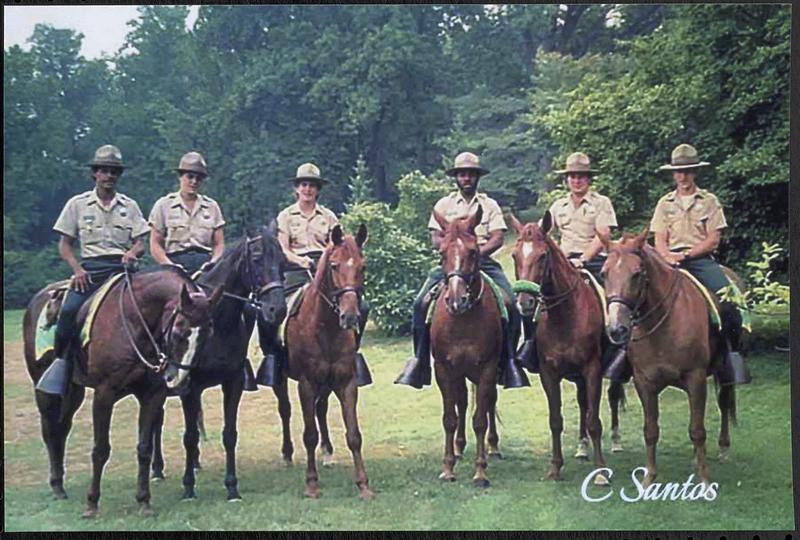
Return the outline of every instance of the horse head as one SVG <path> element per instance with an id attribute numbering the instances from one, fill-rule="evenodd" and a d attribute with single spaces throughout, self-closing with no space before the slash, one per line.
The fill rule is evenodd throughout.
<path id="1" fill-rule="evenodd" d="M 555 245 L 549 237 L 549 233 L 552 227 L 552 216 L 548 209 L 544 215 L 540 223 L 528 223 L 524 225 L 512 214 L 510 221 L 517 234 L 517 239 L 512 252 L 517 283 L 515 287 L 518 306 L 521 314 L 525 317 L 532 316 L 540 299 L 541 289 L 551 270 L 551 257 Z"/>
<path id="2" fill-rule="evenodd" d="M 256 299 L 260 304 L 261 313 L 265 321 L 272 325 L 279 325 L 285 317 L 287 313 L 286 299 L 283 287 L 283 269 L 286 263 L 286 258 L 277 238 L 277 225 L 274 219 L 266 226 L 262 227 L 261 234 L 254 238 L 246 240 L 248 263 L 244 267 L 249 270 L 245 280 L 248 284 Z"/>
<path id="3" fill-rule="evenodd" d="M 465 313 L 472 305 L 472 295 L 471 290 L 473 283 L 480 279 L 480 253 L 475 228 L 480 224 L 483 212 L 480 204 L 476 211 L 466 217 L 447 222 L 445 218 L 434 209 L 433 216 L 444 232 L 439 248 L 441 256 L 442 269 L 446 277 L 446 286 L 444 296 L 446 308 L 452 314 Z"/>
<path id="4" fill-rule="evenodd" d="M 218 286 L 209 298 L 202 290 L 190 293 L 185 281 L 181 286 L 180 295 L 166 305 L 162 317 L 161 327 L 165 328 L 167 364 L 163 376 L 168 388 L 173 389 L 179 387 L 188 380 L 189 370 L 193 361 L 201 332 L 212 333 L 212 313 L 222 296 L 222 286 Z"/>
<path id="5" fill-rule="evenodd" d="M 646 241 L 648 231 L 646 227 L 639 235 L 625 234 L 620 241 L 612 241 L 602 238 L 608 257 L 600 273 L 604 276 L 605 289 L 608 302 L 608 324 L 606 331 L 611 342 L 618 345 L 627 343 L 631 338 L 633 322 L 645 298 L 648 282 L 645 264 L 647 246 Z"/>
<path id="6" fill-rule="evenodd" d="M 320 261 L 314 281 L 319 285 L 326 284 L 339 317 L 340 327 L 344 329 L 358 329 L 360 320 L 359 303 L 364 287 L 365 260 L 362 249 L 368 238 L 367 226 L 362 223 L 359 227 L 355 237 L 351 235 L 345 235 L 340 225 L 336 225 L 331 231 L 328 246 Z"/>

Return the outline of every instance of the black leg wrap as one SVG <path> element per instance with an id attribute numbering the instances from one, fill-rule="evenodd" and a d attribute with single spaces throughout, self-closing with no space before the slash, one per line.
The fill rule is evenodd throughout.
<path id="1" fill-rule="evenodd" d="M 414 347 L 415 353 L 407 362 L 402 372 L 393 383 L 411 386 L 415 388 L 420 389 L 431 384 L 430 342 L 429 327 L 423 330 L 415 331 Z"/>

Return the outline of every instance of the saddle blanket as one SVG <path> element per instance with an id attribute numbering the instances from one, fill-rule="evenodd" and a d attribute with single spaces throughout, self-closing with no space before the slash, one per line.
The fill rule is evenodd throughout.
<path id="1" fill-rule="evenodd" d="M 508 321 L 508 313 L 502 290 L 491 277 L 482 271 L 479 273 L 483 279 L 488 283 L 492 291 L 503 321 Z M 428 307 L 426 318 L 426 325 L 430 325 L 432 321 L 438 297 L 438 293 L 437 296 L 433 297 Z"/>
<path id="2" fill-rule="evenodd" d="M 701 292 L 706 300 L 709 309 L 709 313 L 712 324 L 716 326 L 717 330 L 721 331 L 721 318 L 715 301 L 708 289 L 690 273 L 685 269 L 679 269 L 681 273 L 691 281 Z"/>

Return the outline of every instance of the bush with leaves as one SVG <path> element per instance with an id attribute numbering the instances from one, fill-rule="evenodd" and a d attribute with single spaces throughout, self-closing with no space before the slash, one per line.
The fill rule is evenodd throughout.
<path id="1" fill-rule="evenodd" d="M 68 278 L 71 274 L 69 267 L 61 260 L 55 246 L 39 251 L 21 251 L 3 250 L 3 304 L 5 309 L 12 308 L 20 308 L 26 306 L 36 292 L 49 283 Z"/>
<path id="2" fill-rule="evenodd" d="M 780 257 L 783 250 L 778 244 L 771 244 L 767 242 L 762 242 L 761 247 L 760 260 L 746 262 L 746 266 L 753 269 L 749 277 L 750 287 L 743 291 L 729 285 L 720 291 L 720 295 L 723 300 L 732 301 L 738 305 L 759 311 L 759 307 L 770 306 L 788 306 L 790 298 L 790 287 L 773 280 L 773 274 L 770 268 L 771 262 Z"/>

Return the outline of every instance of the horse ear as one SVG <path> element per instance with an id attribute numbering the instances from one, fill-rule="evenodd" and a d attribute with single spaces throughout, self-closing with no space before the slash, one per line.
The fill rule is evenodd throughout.
<path id="1" fill-rule="evenodd" d="M 268 221 L 268 225 L 266 228 L 266 232 L 265 230 L 267 236 L 276 237 L 277 237 L 278 231 L 277 221 L 275 219 L 271 219 Z"/>
<path id="2" fill-rule="evenodd" d="M 355 240 L 359 248 L 362 248 L 368 239 L 368 233 L 366 225 L 364 223 L 360 223 Z"/>
<path id="3" fill-rule="evenodd" d="M 479 204 L 477 209 L 475 213 L 471 216 L 470 223 L 470 228 L 474 233 L 474 230 L 481 222 L 483 215 L 483 210 L 481 205 Z"/>
<path id="4" fill-rule="evenodd" d="M 523 225 L 516 217 L 513 213 L 510 213 L 509 216 L 512 226 L 518 235 L 520 236 L 522 235 Z"/>
<path id="5" fill-rule="evenodd" d="M 441 226 L 442 232 L 446 230 L 449 224 L 447 220 L 440 213 L 434 209 L 432 212 L 432 216 L 436 222 Z"/>
<path id="6" fill-rule="evenodd" d="M 552 215 L 548 209 L 544 215 L 542 219 L 541 226 L 542 231 L 546 234 L 549 234 L 550 230 L 552 229 L 553 221 Z"/>
<path id="7" fill-rule="evenodd" d="M 343 237 L 343 232 L 340 224 L 336 224 L 331 231 L 331 240 L 333 244 L 338 246 L 342 243 Z"/>
<path id="8" fill-rule="evenodd" d="M 214 290 L 210 298 L 209 299 L 209 303 L 212 309 L 214 309 L 222 298 L 224 286 L 219 284 Z"/>
<path id="9" fill-rule="evenodd" d="M 641 250 L 646 243 L 647 237 L 649 232 L 649 228 L 646 224 L 643 229 L 639 235 L 635 239 L 635 248 Z"/>

